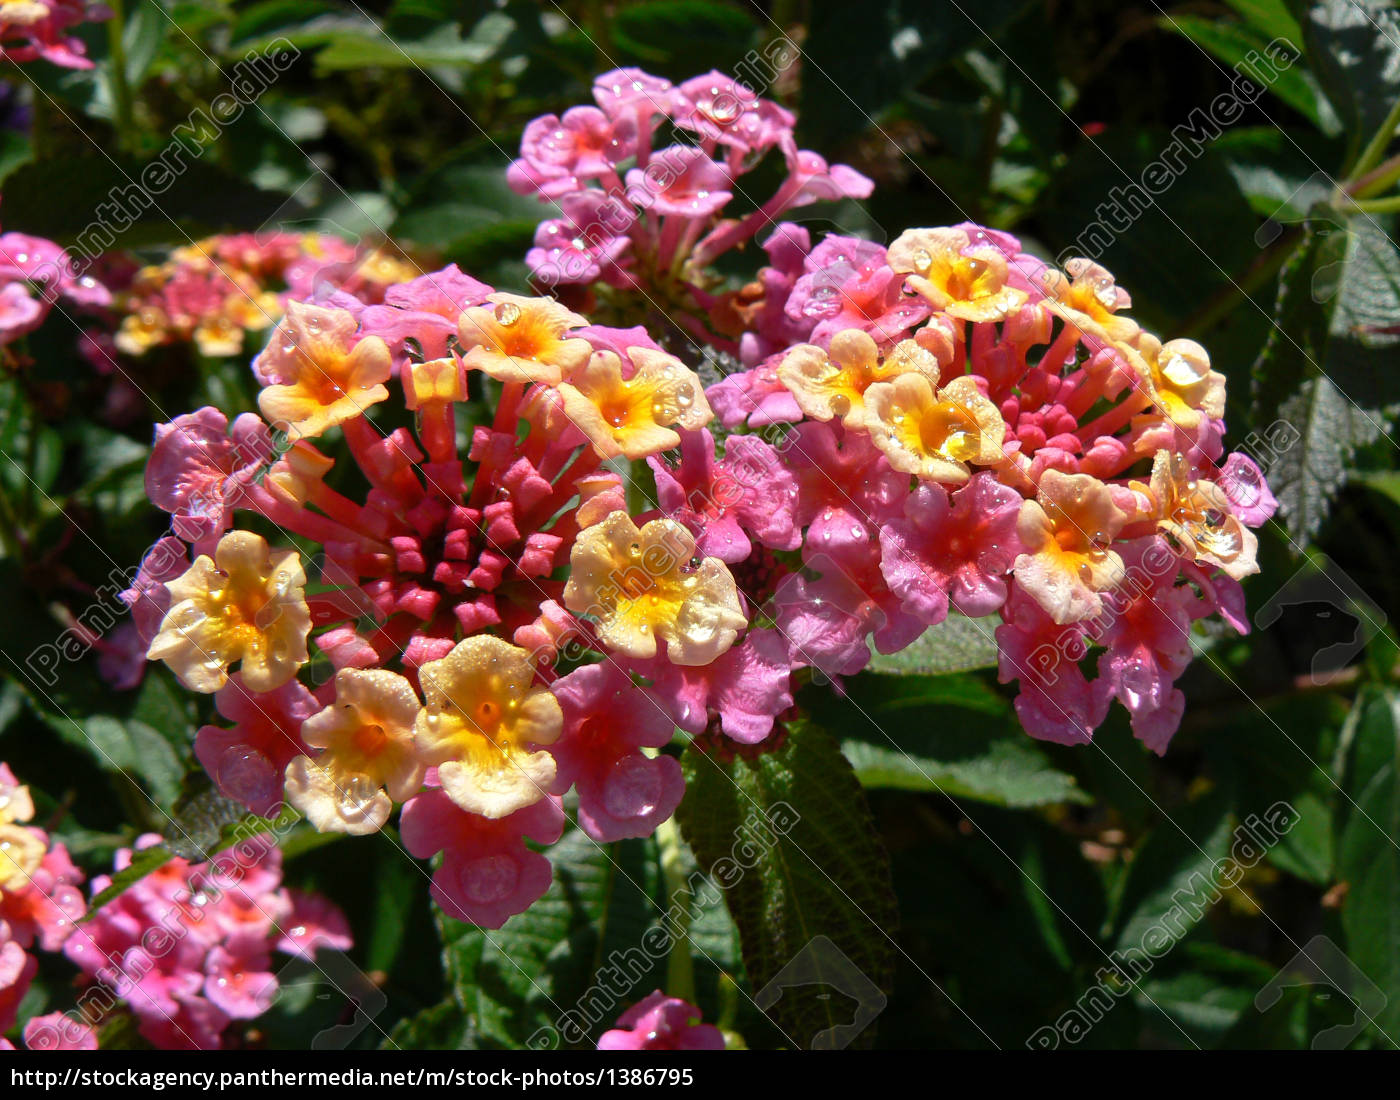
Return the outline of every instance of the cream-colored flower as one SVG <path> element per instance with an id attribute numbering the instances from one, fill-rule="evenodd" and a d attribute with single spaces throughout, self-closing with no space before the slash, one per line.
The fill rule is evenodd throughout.
<path id="1" fill-rule="evenodd" d="M 1009 269 L 1008 260 L 997 247 L 988 244 L 973 248 L 966 231 L 950 228 L 919 228 L 907 230 L 888 249 L 888 262 L 894 271 L 908 276 L 906 284 L 938 310 L 962 320 L 977 322 L 1000 322 L 1019 309 L 1029 297 L 1025 292 L 1007 285 Z"/>
<path id="2" fill-rule="evenodd" d="M 707 665 L 730 647 L 747 623 L 732 573 L 719 558 L 707 557 L 697 563 L 695 538 L 683 525 L 668 519 L 654 519 L 639 529 L 626 513 L 618 510 L 577 537 L 571 555 L 571 574 L 563 595 L 567 609 L 594 619 L 599 638 L 610 648 L 634 657 L 647 658 L 656 655 L 658 638 L 667 642 L 667 657 L 674 665 Z"/>
<path id="3" fill-rule="evenodd" d="M 594 353 L 584 368 L 573 374 L 557 387 L 568 420 L 587 437 L 599 454 L 606 458 L 622 455 L 635 460 L 679 446 L 682 438 L 674 428 L 699 429 L 713 418 L 699 377 L 671 354 L 639 347 L 627 349 L 636 369 L 630 378 L 623 378 L 621 357 L 607 350 Z"/>
<path id="4" fill-rule="evenodd" d="M 420 707 L 418 696 L 407 679 L 387 670 L 346 669 L 337 672 L 335 702 L 303 722 L 301 733 L 306 745 L 323 750 L 315 756 L 298 755 L 286 768 L 286 793 L 289 801 L 306 816 L 318 831 L 361 835 L 378 831 L 385 824 L 395 802 L 405 801 L 421 788 L 426 769 L 415 746 L 414 726 Z"/>
<path id="5" fill-rule="evenodd" d="M 778 378 L 793 396 L 805 415 L 816 420 L 840 419 L 845 427 L 852 429 L 864 428 L 866 420 L 866 393 L 872 385 L 912 373 L 925 377 L 930 384 L 937 385 L 941 365 L 934 353 L 913 338 L 899 342 L 881 362 L 875 340 L 862 330 L 850 329 L 834 334 L 829 351 L 810 344 L 798 345 L 790 351 L 777 368 Z"/>
<path id="6" fill-rule="evenodd" d="M 308 659 L 307 641 L 312 620 L 304 596 L 305 576 L 298 553 L 291 550 L 271 551 L 265 539 L 251 532 L 234 531 L 222 536 L 213 559 L 201 554 L 181 577 L 166 583 L 173 602 L 147 652 L 148 659 L 164 661 L 189 689 L 212 694 L 226 683 L 230 664 L 241 661 L 242 680 L 251 691 L 270 692 L 290 680 Z"/>
<path id="7" fill-rule="evenodd" d="M 873 442 L 881 449 L 894 469 L 946 484 L 963 484 L 969 479 L 971 465 L 994 466 L 1003 461 L 1004 422 L 995 405 L 979 391 L 973 377 L 964 374 L 938 390 L 921 374 L 905 374 L 891 382 L 872 385 L 865 393 L 866 425 Z"/>
<path id="8" fill-rule="evenodd" d="M 562 732 L 562 710 L 550 690 L 534 684 L 535 668 L 527 651 L 493 636 L 477 635 L 458 643 L 444 658 L 424 664 L 419 674 L 425 702 L 415 721 L 415 740 L 424 762 L 436 765 L 443 790 L 460 808 L 490 818 L 501 818 L 544 797 L 555 776 L 555 761 L 548 752 L 531 747 L 553 744 Z"/>
<path id="9" fill-rule="evenodd" d="M 1157 526 L 1200 563 L 1215 566 L 1237 581 L 1258 572 L 1257 556 L 1258 538 L 1233 512 L 1227 494 L 1215 483 L 1194 477 L 1186 457 L 1163 450 L 1155 455 L 1148 492 L 1157 506 Z M 1132 488 L 1142 491 L 1141 483 L 1133 483 Z"/>
<path id="10" fill-rule="evenodd" d="M 479 370 L 502 382 L 532 382 L 555 385 L 566 375 L 584 365 L 593 350 L 587 340 L 565 337 L 568 330 L 586 325 L 588 321 L 551 298 L 532 298 L 503 293 L 488 295 L 488 305 L 467 308 L 459 317 L 459 338 L 466 352 L 464 361 L 468 368 Z"/>
<path id="11" fill-rule="evenodd" d="M 1016 532 L 1026 551 L 1015 560 L 1014 573 L 1017 583 L 1031 595 L 1055 622 L 1062 625 L 1090 618 L 1102 612 L 1101 592 L 1116 586 L 1123 576 L 1123 563 L 1118 554 L 1109 548 L 1126 520 L 1106 485 L 1088 474 L 1069 475 L 1050 468 L 1041 475 L 1038 496 L 1022 504 Z"/>

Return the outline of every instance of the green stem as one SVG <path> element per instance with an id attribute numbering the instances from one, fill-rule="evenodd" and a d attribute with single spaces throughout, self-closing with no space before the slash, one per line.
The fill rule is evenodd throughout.
<path id="1" fill-rule="evenodd" d="M 1369 214 L 1387 214 L 1400 211 L 1400 194 L 1381 198 L 1359 201 L 1354 204 L 1356 209 Z"/>
<path id="2" fill-rule="evenodd" d="M 1292 253 L 1302 235 L 1301 229 L 1294 229 L 1287 232 L 1266 251 L 1244 275 L 1218 293 L 1182 325 L 1182 336 L 1192 336 L 1204 332 L 1235 310 L 1239 303 L 1274 277 Z"/>
<path id="3" fill-rule="evenodd" d="M 118 146 L 122 151 L 131 152 L 135 134 L 133 120 L 131 92 L 127 82 L 125 46 L 124 42 L 125 22 L 123 10 L 123 0 L 109 0 L 108 4 L 113 16 L 108 20 L 109 56 L 108 63 L 110 86 L 113 104 L 113 117 Z"/>
<path id="4" fill-rule="evenodd" d="M 1372 170 L 1381 160 L 1400 122 L 1400 97 L 1397 97 L 1383 123 L 1362 152 L 1349 174 L 1353 178 L 1364 175 Z"/>
<path id="5" fill-rule="evenodd" d="M 667 896 L 667 912 L 672 914 L 676 933 L 672 941 L 667 961 L 667 994 L 695 1004 L 695 984 L 693 963 L 688 936 L 690 920 L 689 895 L 684 866 L 684 843 L 675 819 L 671 818 L 661 824 L 655 833 L 660 852 L 660 864 Z"/>

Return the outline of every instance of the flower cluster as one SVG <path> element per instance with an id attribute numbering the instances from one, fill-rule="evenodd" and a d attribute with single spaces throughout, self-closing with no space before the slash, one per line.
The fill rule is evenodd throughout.
<path id="1" fill-rule="evenodd" d="M 592 87 L 595 103 L 535 119 L 524 129 L 520 155 L 506 175 L 513 190 L 555 204 L 559 215 L 541 222 L 526 260 L 537 287 L 554 288 L 599 282 L 611 290 L 633 292 L 655 307 L 677 310 L 676 321 L 713 326 L 713 274 L 706 269 L 715 257 L 744 243 L 787 211 L 820 200 L 868 197 L 874 184 L 846 165 L 829 165 L 820 155 L 796 146 L 793 113 L 730 77 L 713 71 L 678 84 L 626 67 L 599 76 Z M 775 191 L 760 203 L 744 192 L 743 180 L 775 149 L 785 162 L 786 174 Z M 724 217 L 736 195 L 749 210 L 741 217 Z"/>
<path id="2" fill-rule="evenodd" d="M 230 1022 L 255 1018 L 267 1010 L 279 990 L 273 953 L 311 957 L 322 947 L 346 950 L 352 942 L 344 915 L 324 898 L 284 888 L 281 879 L 281 853 L 271 838 L 258 834 L 200 864 L 175 857 L 134 883 L 77 927 L 63 945 L 64 954 L 91 980 L 125 1003 L 138 1020 L 140 1035 L 161 1049 L 217 1049 Z M 129 866 L 134 852 L 126 848 L 117 853 L 114 872 Z M 111 884 L 109 876 L 97 876 L 91 884 L 95 896 Z M 137 840 L 137 851 L 161 842 L 160 836 L 148 835 Z M 55 1025 L 51 1045 L 62 1041 L 64 1027 Z M 71 1025 L 82 1022 L 69 1013 L 64 1019 Z"/>
<path id="3" fill-rule="evenodd" d="M 0 1033 L 14 1026 L 18 1008 L 39 968 L 33 951 L 63 952 L 95 985 L 79 998 L 79 1009 L 32 1017 L 24 1024 L 23 1041 L 31 1049 L 96 1049 L 98 1027 L 121 1000 L 138 1020 L 141 1036 L 162 1049 L 217 1048 L 230 1021 L 260 1016 L 278 991 L 271 967 L 272 951 L 311 956 L 319 947 L 350 948 L 349 925 L 336 907 L 322 898 L 281 887 L 281 852 L 267 836 L 253 836 L 200 865 L 175 857 L 90 914 L 81 889 L 84 876 L 62 845 L 28 822 L 34 814 L 33 798 L 5 764 L 0 763 Z M 113 883 L 110 876 L 97 876 L 90 885 L 94 899 Z M 132 850 L 117 853 L 114 870 L 119 872 L 131 865 Z M 161 843 L 161 837 L 147 834 L 138 841 L 137 850 Z M 0 1051 L 12 1047 L 0 1036 Z"/>
<path id="4" fill-rule="evenodd" d="M 54 242 L 19 232 L 0 233 L 0 349 L 37 329 L 60 299 L 82 308 L 97 309 L 110 305 L 112 297 L 107 288 L 91 274 L 78 274 L 76 265 L 68 253 Z M 1 21 L 10 6 L 0 6 Z"/>
<path id="5" fill-rule="evenodd" d="M 1129 710 L 1135 735 L 1160 754 L 1179 724 L 1184 699 L 1173 684 L 1190 661 L 1190 624 L 1211 614 L 1247 631 L 1239 580 L 1257 570 L 1254 528 L 1271 517 L 1275 503 L 1257 466 L 1242 452 L 1223 460 L 1224 380 L 1199 344 L 1184 339 L 1164 343 L 1126 316 L 1130 298 L 1104 268 L 1081 258 L 1060 270 L 1024 253 L 1010 234 L 965 225 L 907 231 L 888 247 L 832 236 L 810 250 L 800 228 L 780 225 L 765 244 L 774 265 L 762 273 L 763 296 L 748 303 L 755 329 L 743 350 L 749 368 L 712 385 L 707 394 L 725 427 L 779 430 L 781 463 L 799 482 L 792 511 L 805 569 L 777 581 L 773 615 L 792 665 L 807 663 L 832 676 L 853 673 L 866 665 L 868 636 L 880 652 L 896 651 L 953 613 L 977 619 L 996 614 L 1002 681 L 1018 681 L 1017 714 L 1031 735 L 1065 743 L 1087 743 L 1115 697 Z M 1096 645 L 1098 678 L 1091 681 L 1080 666 Z M 727 439 L 727 457 L 750 435 Z"/>
<path id="6" fill-rule="evenodd" d="M 5 0 L 0 5 L 0 56 L 13 63 L 23 63 L 41 58 L 61 67 L 90 70 L 94 64 L 85 56 L 86 48 L 82 40 L 67 32 L 72 27 L 83 22 L 99 22 L 111 18 L 111 11 L 105 5 L 84 0 Z"/>
<path id="7" fill-rule="evenodd" d="M 1256 570 L 1254 533 L 1275 505 L 1257 465 L 1223 449 L 1224 380 L 1193 341 L 1161 341 L 1129 318 L 1130 297 L 1101 266 L 1074 259 L 1061 270 L 1026 254 L 1013 236 L 969 224 L 908 230 L 888 247 L 772 221 L 794 204 L 868 192 L 869 181 L 795 148 L 791 114 L 715 73 L 678 85 L 627 69 L 599 78 L 596 102 L 531 124 L 510 182 L 561 205 L 566 217 L 544 222 L 529 262 L 539 283 L 630 292 L 704 316 L 661 333 L 593 324 L 558 299 L 504 293 L 451 266 L 380 288 L 322 286 L 292 297 L 254 366 L 260 416 L 201 409 L 157 430 L 146 489 L 173 522 L 126 594 L 149 659 L 163 661 L 190 690 L 212 694 L 222 721 L 199 730 L 196 754 L 224 793 L 265 814 L 289 801 L 316 829 L 363 835 L 383 828 L 395 813 L 408 851 L 436 861 L 432 895 L 447 913 L 493 929 L 541 896 L 551 881 L 545 846 L 561 836 L 569 791 L 579 827 L 599 843 L 651 834 L 683 797 L 681 769 L 666 749 L 676 731 L 757 746 L 780 731 L 801 682 L 850 676 L 956 615 L 985 621 L 1027 732 L 1056 742 L 1087 742 L 1116 697 L 1146 745 L 1161 753 L 1179 723 L 1191 624 L 1211 614 L 1244 631 L 1241 579 Z M 788 177 L 773 198 L 742 219 L 719 220 L 738 178 L 773 147 L 787 159 Z M 710 262 L 766 225 L 766 266 L 743 288 L 723 290 Z M 707 388 L 682 358 L 685 331 L 734 354 L 740 368 Z M 652 1030 L 689 1020 L 690 1006 L 648 1001 L 632 1022 Z M 694 140 L 653 150 L 661 130 Z"/>
<path id="8" fill-rule="evenodd" d="M 174 250 L 164 262 L 139 269 L 117 303 L 123 316 L 114 340 L 117 350 L 138 356 L 160 345 L 192 342 L 204 357 L 227 357 L 242 353 L 246 334 L 263 332 L 281 319 L 285 297 L 310 297 L 323 283 L 344 288 L 369 301 L 377 300 L 387 286 L 419 273 L 410 260 L 388 249 L 366 251 L 329 234 L 276 232 L 268 234 L 240 234 L 211 237 Z"/>

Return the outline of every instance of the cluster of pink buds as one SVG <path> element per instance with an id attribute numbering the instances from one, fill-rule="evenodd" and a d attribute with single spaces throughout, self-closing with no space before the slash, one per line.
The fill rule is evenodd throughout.
<path id="1" fill-rule="evenodd" d="M 60 246 L 51 241 L 17 232 L 0 233 L 0 349 L 37 329 L 60 299 L 84 309 L 100 309 L 111 304 L 112 297 L 107 288 L 91 274 L 79 273 L 71 256 Z M 7 7 L 0 5 L 0 21 Z"/>
<path id="2" fill-rule="evenodd" d="M 94 63 L 85 56 L 86 48 L 82 40 L 69 33 L 69 28 L 84 22 L 99 22 L 111 18 L 112 13 L 105 5 L 84 0 L 5 0 L 0 6 L 0 56 L 14 64 L 42 59 L 64 68 L 91 69 Z"/>
<path id="3" fill-rule="evenodd" d="M 705 269 L 717 256 L 742 244 L 790 210 L 820 200 L 868 197 L 874 184 L 846 165 L 829 165 L 819 154 L 796 147 L 793 113 L 732 78 L 713 71 L 676 85 L 637 69 L 619 69 L 599 76 L 592 87 L 597 106 L 583 105 L 532 120 L 523 133 L 520 155 L 506 175 L 513 190 L 557 205 L 559 216 L 541 222 L 526 260 L 537 287 L 594 284 L 643 296 L 650 305 L 677 309 L 676 321 L 694 322 L 694 310 L 709 311 L 714 276 Z M 743 179 L 774 149 L 785 159 L 787 174 L 775 191 L 761 202 L 744 191 Z M 736 197 L 743 216 L 725 216 Z"/>
<path id="4" fill-rule="evenodd" d="M 419 270 L 406 258 L 389 249 L 364 250 L 329 234 L 277 232 L 216 236 L 173 250 L 166 261 L 139 269 L 117 301 L 122 317 L 114 342 L 117 349 L 129 355 L 140 355 L 159 345 L 193 343 L 205 357 L 227 357 L 242 353 L 246 334 L 264 332 L 281 318 L 285 299 L 311 297 L 322 284 L 346 289 L 366 301 L 377 301 L 387 286 L 413 277 Z"/>

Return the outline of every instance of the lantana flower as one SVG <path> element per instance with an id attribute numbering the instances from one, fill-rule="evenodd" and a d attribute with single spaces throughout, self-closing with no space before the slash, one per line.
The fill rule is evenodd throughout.
<path id="1" fill-rule="evenodd" d="M 995 246 L 974 244 L 963 229 L 909 229 L 890 245 L 887 261 L 896 273 L 908 275 L 907 284 L 935 308 L 957 319 L 976 322 L 994 322 L 1004 320 L 1025 302 L 1027 294 L 1008 283 L 1008 258 Z"/>
<path id="2" fill-rule="evenodd" d="M 656 350 L 640 347 L 626 349 L 634 369 L 630 377 L 624 377 L 622 359 L 610 351 L 595 352 L 586 365 L 557 387 L 566 417 L 589 439 L 602 457 L 642 458 L 678 446 L 682 439 L 676 428 L 696 430 L 713 419 L 699 378 L 672 355 Z"/>
<path id="3" fill-rule="evenodd" d="M 583 366 L 593 350 L 586 340 L 565 336 L 568 330 L 586 325 L 585 319 L 548 298 L 529 298 L 508 294 L 491 294 L 486 298 L 489 304 L 466 309 L 460 316 L 458 329 L 467 367 L 481 371 L 500 381 L 557 384 L 562 377 Z"/>
<path id="4" fill-rule="evenodd" d="M 1021 504 L 1016 533 L 1026 552 L 1014 560 L 1016 582 L 1037 601 L 1056 624 L 1076 622 L 1098 614 L 1102 607 L 1101 592 L 1116 585 L 1122 577 L 1122 560 L 1111 546 L 1126 520 L 1105 484 L 1086 474 L 1070 475 L 1048 469 L 1042 476 L 1038 496 Z"/>
<path id="5" fill-rule="evenodd" d="M 394 802 L 404 802 L 420 788 L 426 769 L 415 748 L 414 729 L 420 705 L 416 691 L 406 678 L 386 670 L 344 668 L 336 674 L 334 702 L 302 723 L 301 738 L 309 746 L 320 750 L 317 754 L 296 756 L 286 767 L 286 789 L 289 802 L 302 811 L 319 831 L 333 831 L 359 835 L 378 831 L 386 822 Z"/>
<path id="6" fill-rule="evenodd" d="M 184 574 L 166 584 L 173 602 L 148 650 L 149 659 L 165 661 L 187 687 L 203 692 L 215 692 L 227 682 L 229 665 L 239 661 L 243 682 L 254 691 L 271 691 L 287 682 L 308 659 L 306 642 L 312 619 L 303 595 L 306 579 L 297 552 L 289 550 L 272 551 L 264 538 L 247 531 L 232 531 L 221 538 L 212 558 L 201 554 Z"/>
<path id="7" fill-rule="evenodd" d="M 930 480 L 959 485 L 969 477 L 972 465 L 993 466 L 1002 462 L 1005 425 L 995 405 L 979 391 L 976 381 L 968 374 L 955 378 L 936 390 L 926 375 L 909 371 L 890 382 L 873 384 L 865 393 L 867 426 L 873 443 L 883 451 L 893 468 Z"/>
<path id="8" fill-rule="evenodd" d="M 492 819 L 504 817 L 543 798 L 555 779 L 555 759 L 542 748 L 555 742 L 563 729 L 559 703 L 547 688 L 535 684 L 535 669 L 526 650 L 489 636 L 478 636 L 459 642 L 444 658 L 424 664 L 418 672 L 426 703 L 416 717 L 414 732 L 421 759 L 435 766 L 444 793 L 460 808 Z"/>
<path id="9" fill-rule="evenodd" d="M 732 574 L 720 559 L 706 556 L 695 564 L 696 540 L 684 526 L 667 519 L 650 520 L 639 528 L 625 512 L 617 511 L 581 534 L 571 556 L 571 575 L 563 593 L 566 608 L 595 620 L 599 638 L 610 648 L 633 657 L 648 658 L 657 654 L 659 640 L 666 641 L 668 660 L 679 665 L 706 665 L 727 650 L 747 623 Z"/>

